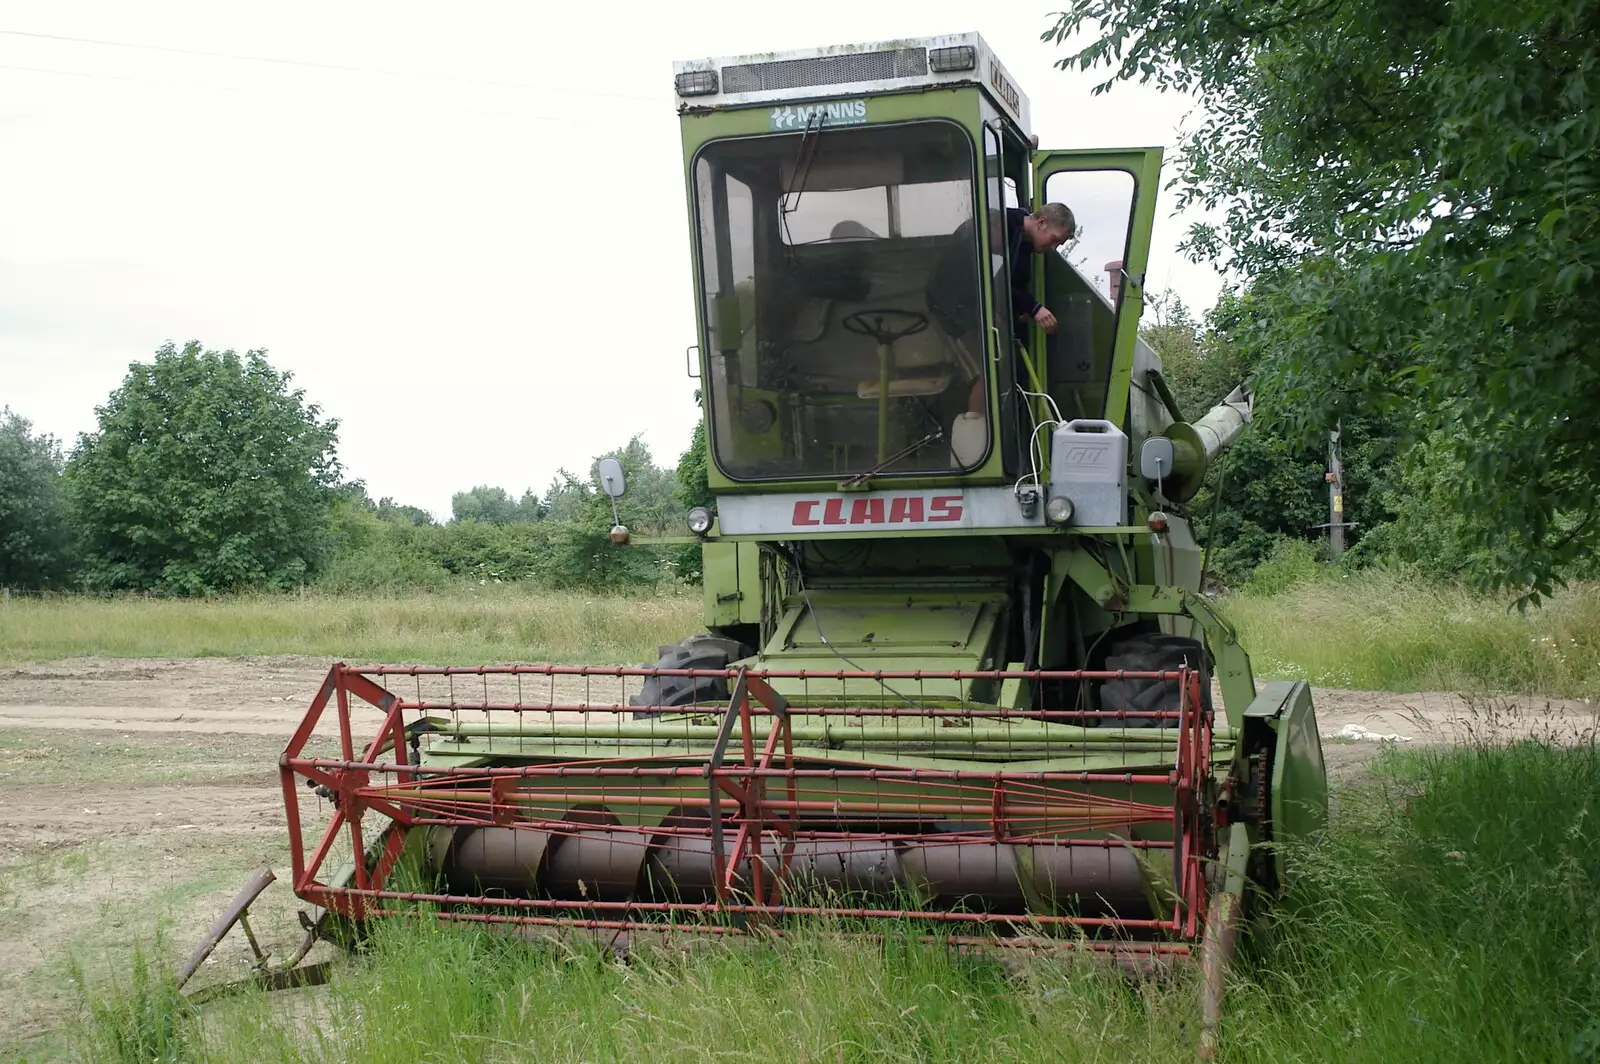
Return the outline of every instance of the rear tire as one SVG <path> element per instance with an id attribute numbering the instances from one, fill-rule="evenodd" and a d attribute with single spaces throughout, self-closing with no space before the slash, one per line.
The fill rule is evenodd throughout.
<path id="1" fill-rule="evenodd" d="M 1103 665 L 1106 671 L 1174 671 L 1186 667 L 1200 672 L 1202 709 L 1211 709 L 1209 664 L 1204 646 L 1197 640 L 1163 633 L 1141 633 L 1114 643 Z M 1104 680 L 1099 688 L 1099 701 L 1102 710 L 1178 711 L 1181 705 L 1180 683 L 1175 679 L 1126 678 Z M 1176 719 L 1134 718 L 1119 722 L 1116 718 L 1100 718 L 1103 726 L 1150 727 L 1175 727 Z"/>
<path id="2" fill-rule="evenodd" d="M 726 702 L 731 696 L 728 680 L 724 676 L 700 677 L 651 675 L 645 678 L 640 693 L 630 698 L 630 706 L 680 707 L 702 702 Z M 750 648 L 736 640 L 706 633 L 700 633 L 686 637 L 677 644 L 663 645 L 655 668 L 725 670 L 729 663 L 749 656 L 753 653 Z M 633 713 L 634 719 L 652 719 L 662 715 L 660 709 Z"/>

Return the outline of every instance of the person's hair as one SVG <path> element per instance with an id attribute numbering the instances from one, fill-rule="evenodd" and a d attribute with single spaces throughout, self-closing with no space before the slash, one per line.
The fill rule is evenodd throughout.
<path id="1" fill-rule="evenodd" d="M 1070 237 L 1075 234 L 1075 219 L 1071 210 L 1064 204 L 1053 202 L 1044 205 L 1035 213 L 1035 217 L 1040 218 L 1053 228 L 1062 231 Z"/>

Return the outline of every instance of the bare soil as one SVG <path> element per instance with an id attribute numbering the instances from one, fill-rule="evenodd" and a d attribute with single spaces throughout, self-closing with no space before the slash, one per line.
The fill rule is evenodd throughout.
<path id="1" fill-rule="evenodd" d="M 30 1060 L 51 1053 L 48 1035 L 73 1006 L 80 969 L 102 978 L 124 969 L 131 947 L 161 929 L 165 954 L 185 955 L 254 867 L 288 865 L 275 761 L 327 672 L 328 660 L 292 657 L 136 661 L 83 658 L 0 671 L 0 1054 L 27 1045 Z M 1594 728 L 1594 708 L 1579 702 L 1511 696 L 1479 698 L 1446 693 L 1401 694 L 1318 689 L 1314 696 L 1330 772 L 1336 780 L 1361 776 L 1382 743 L 1334 738 L 1347 725 L 1406 737 L 1415 744 L 1454 743 L 1468 738 L 1569 737 Z M 281 882 L 268 890 L 252 911 L 256 933 L 274 954 L 284 956 L 299 942 L 295 898 Z M 230 936 L 200 978 L 210 983 L 240 977 L 249 969 L 246 945 Z M 599 682 L 586 692 L 565 681 L 547 688 L 550 701 L 623 699 Z M 449 684 L 433 680 L 427 697 L 449 698 Z M 328 749 L 331 721 L 320 728 L 316 746 Z M 539 701 L 538 690 L 496 693 Z"/>

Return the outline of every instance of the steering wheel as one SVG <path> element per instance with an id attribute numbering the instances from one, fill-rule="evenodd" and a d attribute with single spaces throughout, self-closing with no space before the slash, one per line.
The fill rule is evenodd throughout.
<path id="1" fill-rule="evenodd" d="M 841 323 L 848 331 L 875 339 L 879 344 L 888 345 L 901 338 L 923 332 L 928 326 L 927 314 L 895 308 L 879 308 L 855 312 L 844 317 Z M 892 323 L 896 318 L 905 323 L 902 327 L 894 328 Z"/>

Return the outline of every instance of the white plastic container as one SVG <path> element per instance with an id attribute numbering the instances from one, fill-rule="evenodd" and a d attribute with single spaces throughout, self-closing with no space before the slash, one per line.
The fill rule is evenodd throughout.
<path id="1" fill-rule="evenodd" d="M 951 434 L 952 468 L 965 468 L 975 465 L 983 456 L 989 444 L 987 420 L 983 413 L 966 412 L 959 415 L 953 423 Z"/>
<path id="2" fill-rule="evenodd" d="M 1077 419 L 1060 426 L 1052 432 L 1049 497 L 1064 496 L 1073 503 L 1072 526 L 1122 526 L 1127 520 L 1127 500 L 1126 481 L 1128 438 L 1115 424 L 1105 420 Z"/>

